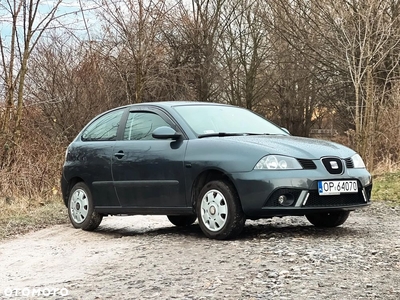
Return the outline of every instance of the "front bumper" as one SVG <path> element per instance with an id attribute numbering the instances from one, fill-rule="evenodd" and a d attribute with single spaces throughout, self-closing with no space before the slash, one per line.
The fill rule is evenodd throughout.
<path id="1" fill-rule="evenodd" d="M 277 216 L 302 215 L 319 212 L 328 212 L 344 210 L 353 210 L 370 205 L 372 183 L 370 174 L 364 169 L 347 169 L 344 174 L 338 175 L 332 175 L 317 169 L 318 170 L 286 170 L 280 171 L 254 170 L 250 172 L 236 173 L 232 174 L 232 178 L 238 192 L 244 212 L 248 218 L 254 219 Z M 358 186 L 358 193 L 324 196 L 319 196 L 317 187 L 320 180 L 357 180 Z M 293 200 L 291 204 L 287 206 L 280 204 L 278 200 L 280 195 L 284 195 Z"/>

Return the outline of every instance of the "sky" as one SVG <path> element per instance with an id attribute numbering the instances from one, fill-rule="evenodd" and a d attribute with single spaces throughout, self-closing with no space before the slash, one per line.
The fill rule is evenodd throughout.
<path id="1" fill-rule="evenodd" d="M 91 29 L 96 24 L 96 20 L 94 12 L 95 5 L 93 1 L 83 0 L 62 0 L 59 6 L 56 14 L 57 22 L 53 22 L 52 26 L 60 27 L 64 26 L 71 30 L 77 30 L 78 34 L 85 34 L 85 28 L 84 16 L 86 23 Z M 10 41 L 12 18 L 9 7 L 9 2 L 13 3 L 15 2 L 19 3 L 19 0 L 0 0 L 0 34 L 4 42 Z M 54 0 L 39 0 L 39 7 L 38 11 L 39 13 L 35 23 L 36 26 L 45 18 L 58 1 Z M 21 30 L 23 25 L 23 15 L 21 11 L 18 21 L 18 29 Z M 81 13 L 81 6 L 84 10 L 84 15 Z"/>

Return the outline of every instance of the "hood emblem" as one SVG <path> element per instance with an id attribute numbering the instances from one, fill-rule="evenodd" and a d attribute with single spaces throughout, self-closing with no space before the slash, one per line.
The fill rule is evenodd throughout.
<path id="1" fill-rule="evenodd" d="M 339 169 L 339 166 L 337 162 L 335 161 L 330 161 L 331 168 L 336 170 Z"/>

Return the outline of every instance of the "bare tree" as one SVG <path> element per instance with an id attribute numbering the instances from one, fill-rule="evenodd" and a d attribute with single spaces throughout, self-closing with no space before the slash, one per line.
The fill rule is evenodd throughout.
<path id="1" fill-rule="evenodd" d="M 53 1 L 51 5 L 46 2 L 48 9 L 46 13 L 39 11 L 43 1 L 12 1 L 8 0 L 0 2 L 0 11 L 4 19 L 8 17 L 10 32 L 2 31 L 0 38 L 1 65 L 5 89 L 6 107 L 1 119 L 1 133 L 11 136 L 8 145 L 5 149 L 3 157 L 19 142 L 21 131 L 21 122 L 23 115 L 24 95 L 25 81 L 28 70 L 28 65 L 31 54 L 44 33 L 57 18 L 56 14 L 62 0 Z"/>
<path id="2" fill-rule="evenodd" d="M 94 46 L 89 42 L 76 40 L 75 36 L 64 33 L 57 35 L 53 34 L 45 41 L 38 44 L 31 61 L 31 71 L 28 75 L 26 85 L 30 98 L 26 105 L 30 107 L 34 106 L 40 109 L 47 122 L 46 128 L 51 127 L 52 131 L 48 130 L 42 134 L 53 134 L 58 137 L 62 137 L 70 141 L 88 121 L 96 115 L 104 111 L 126 103 L 125 98 L 120 89 L 114 87 L 119 84 L 119 77 L 113 70 L 112 65 L 97 52 L 91 50 Z"/>
<path id="3" fill-rule="evenodd" d="M 327 10 L 321 6 L 317 6 L 321 13 L 322 20 L 326 22 L 326 28 L 331 28 L 335 33 L 338 49 L 342 51 L 337 54 L 342 54 L 344 65 L 347 69 L 354 91 L 354 101 L 349 103 L 349 111 L 353 113 L 356 138 L 356 148 L 366 160 L 368 165 L 372 168 L 374 164 L 374 160 L 376 145 L 376 127 L 381 111 L 386 105 L 382 105 L 387 97 L 387 91 L 399 71 L 400 36 L 398 11 L 399 3 L 395 1 L 375 0 L 365 0 L 350 2 L 336 2 L 332 1 L 327 3 L 331 9 Z"/>
<path id="4" fill-rule="evenodd" d="M 161 0 L 152 1 L 136 0 L 123 1 L 119 0 L 101 1 L 102 7 L 99 13 L 104 25 L 103 29 L 104 33 L 103 39 L 98 45 L 97 51 L 100 51 L 102 55 L 112 63 L 119 74 L 124 87 L 127 103 L 132 103 L 152 100 L 152 91 L 160 86 L 160 80 L 159 71 L 165 67 L 163 62 L 166 54 L 165 46 L 162 42 L 162 28 L 166 21 L 166 16 L 169 9 L 165 1 Z"/>
<path id="5" fill-rule="evenodd" d="M 289 129 L 292 133 L 297 135 L 308 136 L 314 123 L 318 122 L 327 105 L 324 100 L 332 96 L 332 89 L 328 86 L 331 77 L 328 70 L 331 70 L 331 62 L 313 50 L 324 48 L 327 44 L 315 34 L 311 20 L 316 18 L 311 2 L 279 0 L 266 3 L 267 7 L 263 13 L 264 26 L 268 30 L 271 42 L 270 67 L 273 71 L 269 79 L 272 91 L 268 96 L 264 104 L 268 116 L 276 122 Z"/>
<path id="6" fill-rule="evenodd" d="M 264 17 L 262 4 L 258 1 L 249 0 L 243 1 L 239 1 L 233 0 L 226 3 L 224 7 L 224 17 L 232 19 L 227 25 L 218 44 L 220 50 L 222 74 L 226 74 L 223 78 L 224 82 L 223 91 L 228 103 L 245 107 L 249 109 L 257 109 L 257 106 L 262 105 L 262 101 L 267 99 L 268 94 L 272 87 L 274 67 L 272 61 L 272 44 L 270 32 L 264 25 L 263 18 Z"/>
<path id="7" fill-rule="evenodd" d="M 349 1 L 335 1 L 329 0 L 304 2 L 299 0 L 293 1 L 279 0 L 271 4 L 271 9 L 274 13 L 277 32 L 287 46 L 293 49 L 297 57 L 295 65 L 292 61 L 290 66 L 296 66 L 292 75 L 300 74 L 298 66 L 304 70 L 309 69 L 311 77 L 309 82 L 310 90 L 315 92 L 314 96 L 322 96 L 321 91 L 326 92 L 326 96 L 310 103 L 312 106 L 320 104 L 334 113 L 339 122 L 353 126 L 355 131 L 355 147 L 366 160 L 368 165 L 373 168 L 376 149 L 376 127 L 381 111 L 388 102 L 391 87 L 398 77 L 399 68 L 398 64 L 399 44 L 399 1 L 371 0 Z M 311 110 L 322 111 L 317 106 Z"/>
<path id="8" fill-rule="evenodd" d="M 188 6 L 185 1 L 179 1 L 179 14 L 180 22 L 177 29 L 179 35 L 184 44 L 187 45 L 189 54 L 188 62 L 193 70 L 189 79 L 191 85 L 195 91 L 195 95 L 196 100 L 205 102 L 212 101 L 220 101 L 219 96 L 220 92 L 219 87 L 220 76 L 219 71 L 218 61 L 219 56 L 218 51 L 218 43 L 221 38 L 224 31 L 231 21 L 230 16 L 228 15 L 223 16 L 223 8 L 227 1 L 225 0 L 192 0 Z"/>

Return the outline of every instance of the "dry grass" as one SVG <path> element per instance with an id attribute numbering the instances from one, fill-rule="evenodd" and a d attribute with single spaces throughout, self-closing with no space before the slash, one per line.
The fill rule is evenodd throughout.
<path id="1" fill-rule="evenodd" d="M 61 176 L 61 170 L 67 141 L 60 137 L 38 131 L 38 127 L 49 133 L 51 129 L 38 126 L 24 126 L 24 127 L 20 143 L 14 146 L 11 153 L 6 154 L 10 143 L 9 137 L 0 134 L 0 156 L 0 202 L 0 239 L 49 226 L 55 224 L 68 222 L 67 211 L 61 199 L 59 183 Z"/>
<path id="2" fill-rule="evenodd" d="M 400 171 L 400 162 L 394 162 L 390 160 L 387 159 L 377 164 L 372 173 L 373 175 L 373 177 L 382 177 L 386 174 L 396 173 Z"/>
<path id="3" fill-rule="evenodd" d="M 0 240 L 9 237 L 44 228 L 55 224 L 59 224 L 68 222 L 67 210 L 61 199 L 57 198 L 45 203 L 38 204 L 26 199 L 14 200 L 11 204 L 9 198 L 7 201 L 3 198 L 1 200 L 0 208 L 1 212 L 0 217 Z"/>

